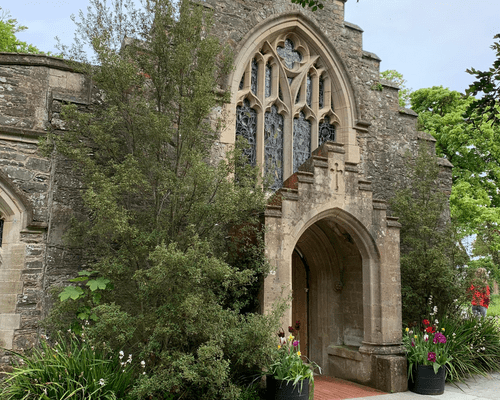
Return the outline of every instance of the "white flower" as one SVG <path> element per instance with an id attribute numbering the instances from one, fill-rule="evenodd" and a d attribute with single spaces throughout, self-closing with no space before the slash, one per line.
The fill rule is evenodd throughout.
<path id="1" fill-rule="evenodd" d="M 105 384 L 105 382 L 103 378 L 102 377 L 99 381 L 99 384 L 102 386 L 106 385 Z"/>
<path id="2" fill-rule="evenodd" d="M 424 337 L 424 341 L 427 341 L 429 337 L 427 334 L 424 334 L 424 335 L 423 339 Z"/>
<path id="3" fill-rule="evenodd" d="M 145 361 L 143 361 L 145 360 L 141 361 L 141 367 L 144 368 L 145 368 Z"/>
<path id="4" fill-rule="evenodd" d="M 439 322 L 436 318 L 435 323 L 437 326 L 439 323 Z"/>
<path id="5" fill-rule="evenodd" d="M 144 375 L 147 373 L 145 372 L 141 373 Z"/>
<path id="6" fill-rule="evenodd" d="M 122 351 L 120 351 L 119 354 L 119 359 L 121 360 L 124 356 L 124 352 Z"/>

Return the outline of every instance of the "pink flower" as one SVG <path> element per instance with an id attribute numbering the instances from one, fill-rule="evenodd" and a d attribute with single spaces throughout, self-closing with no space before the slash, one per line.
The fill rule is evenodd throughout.
<path id="1" fill-rule="evenodd" d="M 427 360 L 432 362 L 436 362 L 436 353 L 432 352 L 429 352 L 428 354 L 428 358 Z"/>
<path id="2" fill-rule="evenodd" d="M 295 347 L 298 347 L 299 341 L 295 340 L 293 343 L 294 348 Z"/>
<path id="3" fill-rule="evenodd" d="M 411 346 L 414 347 L 415 347 L 415 344 L 413 340 L 411 342 Z"/>
<path id="4" fill-rule="evenodd" d="M 442 343 L 442 344 L 446 343 L 446 337 L 441 332 L 437 332 L 435 336 L 434 337 L 433 342 L 434 344 L 438 343 Z"/>

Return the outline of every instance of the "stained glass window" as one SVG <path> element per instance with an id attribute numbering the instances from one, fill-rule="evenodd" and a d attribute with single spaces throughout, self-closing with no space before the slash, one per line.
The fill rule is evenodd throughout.
<path id="1" fill-rule="evenodd" d="M 282 57 L 285 64 L 288 69 L 292 69 L 294 67 L 294 63 L 302 61 L 302 57 L 300 53 L 294 50 L 294 43 L 290 39 L 286 39 L 283 47 L 277 47 L 277 52 L 281 58 Z"/>
<path id="2" fill-rule="evenodd" d="M 254 59 L 252 60 L 251 73 L 251 89 L 254 94 L 257 95 L 258 85 L 258 64 L 256 60 Z"/>
<path id="3" fill-rule="evenodd" d="M 326 116 L 319 126 L 319 130 L 318 145 L 320 146 L 326 141 L 335 141 L 335 126 L 331 124 L 330 123 L 330 117 Z"/>
<path id="4" fill-rule="evenodd" d="M 242 90 L 244 87 L 244 80 L 245 74 L 243 74 L 239 84 L 239 90 Z"/>
<path id="5" fill-rule="evenodd" d="M 319 90 L 318 97 L 319 107 L 320 109 L 324 107 L 324 81 L 323 77 L 320 77 L 319 82 Z"/>
<path id="6" fill-rule="evenodd" d="M 272 68 L 270 64 L 268 63 L 269 64 L 266 64 L 265 86 L 266 92 L 265 94 L 266 98 L 271 96 L 272 88 Z"/>
<path id="7" fill-rule="evenodd" d="M 294 119 L 293 128 L 293 172 L 297 171 L 299 166 L 305 162 L 311 155 L 311 123 L 305 119 L 304 113 L 300 112 L 299 117 Z"/>
<path id="8" fill-rule="evenodd" d="M 307 77 L 307 88 L 306 101 L 308 106 L 311 107 L 312 105 L 312 82 L 310 74 L 308 74 Z"/>
<path id="9" fill-rule="evenodd" d="M 248 141 L 248 147 L 243 152 L 251 165 L 256 165 L 256 143 L 257 121 L 257 114 L 255 110 L 251 108 L 249 102 L 245 98 L 243 106 L 237 106 L 236 125 L 236 135 L 242 137 Z"/>
<path id="10" fill-rule="evenodd" d="M 266 112 L 265 117 L 265 125 L 264 129 L 265 137 L 265 172 L 266 176 L 270 176 L 272 190 L 277 190 L 282 186 L 283 178 L 283 117 L 278 112 L 277 107 L 273 105 L 271 108 L 271 112 Z"/>

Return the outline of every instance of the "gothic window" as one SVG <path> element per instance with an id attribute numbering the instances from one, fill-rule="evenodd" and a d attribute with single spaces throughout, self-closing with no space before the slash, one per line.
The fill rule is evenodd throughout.
<path id="1" fill-rule="evenodd" d="M 241 75 L 236 101 L 236 135 L 244 137 L 250 145 L 245 153 L 252 164 L 261 166 L 263 176 L 269 177 L 272 189 L 277 191 L 285 179 L 298 170 L 299 166 L 311 156 L 311 151 L 328 140 L 336 140 L 335 129 L 341 123 L 334 111 L 332 97 L 332 79 L 329 74 L 330 69 L 305 39 L 293 32 L 278 34 L 261 44 L 249 59 Z"/>

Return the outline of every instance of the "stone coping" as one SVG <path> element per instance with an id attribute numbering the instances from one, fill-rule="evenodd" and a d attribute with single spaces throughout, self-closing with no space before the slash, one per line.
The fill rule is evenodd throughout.
<path id="1" fill-rule="evenodd" d="M 74 69 L 69 61 L 56 57 L 39 54 L 13 53 L 5 52 L 0 52 L 0 65 L 34 66 L 41 66 L 56 69 L 67 71 L 74 71 Z"/>

